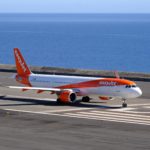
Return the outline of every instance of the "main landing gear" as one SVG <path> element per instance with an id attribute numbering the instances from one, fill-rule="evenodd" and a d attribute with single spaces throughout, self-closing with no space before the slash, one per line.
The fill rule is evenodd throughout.
<path id="1" fill-rule="evenodd" d="M 64 103 L 61 101 L 62 100 L 58 98 L 56 102 L 58 103 L 56 104 L 62 105 Z"/>
<path id="2" fill-rule="evenodd" d="M 89 102 L 90 101 L 90 97 L 86 96 L 82 98 L 82 102 Z"/>
<path id="3" fill-rule="evenodd" d="M 121 99 L 123 100 L 122 107 L 125 108 L 127 107 L 126 99 Z"/>

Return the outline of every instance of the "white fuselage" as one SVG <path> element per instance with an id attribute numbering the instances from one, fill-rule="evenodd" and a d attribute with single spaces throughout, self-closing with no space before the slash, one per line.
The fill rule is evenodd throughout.
<path id="1" fill-rule="evenodd" d="M 47 75 L 35 74 L 31 74 L 29 77 L 30 83 L 33 85 L 31 86 L 38 87 L 44 87 L 49 88 L 61 86 L 71 84 L 73 84 L 86 81 L 95 80 L 100 78 L 90 77 L 86 77 L 70 76 L 54 75 Z"/>
<path id="2" fill-rule="evenodd" d="M 103 79 L 105 78 L 88 77 L 72 76 L 54 75 L 46 75 L 36 74 L 32 74 L 29 76 L 29 80 L 32 86 L 35 87 L 42 87 L 49 88 L 58 87 L 71 84 L 75 84 L 77 83 L 89 81 L 94 80 L 98 80 Z M 107 86 L 89 87 L 85 88 L 87 87 L 82 88 L 78 87 L 77 90 L 80 90 L 80 92 L 82 96 L 89 95 L 108 96 L 111 97 L 131 98 L 134 98 L 139 96 L 143 93 L 142 92 L 139 87 L 128 88 L 127 89 L 125 85 L 118 85 L 116 86 Z M 75 90 L 77 89 L 73 89 L 71 90 Z"/>

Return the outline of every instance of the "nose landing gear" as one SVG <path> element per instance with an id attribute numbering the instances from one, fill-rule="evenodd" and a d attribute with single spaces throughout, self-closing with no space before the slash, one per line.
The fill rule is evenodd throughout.
<path id="1" fill-rule="evenodd" d="M 122 107 L 125 108 L 127 107 L 126 99 L 121 99 L 123 100 Z"/>

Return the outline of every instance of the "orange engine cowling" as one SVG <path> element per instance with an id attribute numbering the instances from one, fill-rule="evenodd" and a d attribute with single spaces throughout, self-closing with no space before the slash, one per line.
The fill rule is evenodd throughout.
<path id="1" fill-rule="evenodd" d="M 105 101 L 110 100 L 112 99 L 112 97 L 100 96 L 99 99 L 102 100 L 107 100 Z"/>
<path id="2" fill-rule="evenodd" d="M 74 102 L 75 101 L 77 97 L 76 94 L 76 93 L 69 91 L 63 91 L 59 94 L 58 99 L 61 99 L 59 100 L 65 103 L 72 102 Z"/>

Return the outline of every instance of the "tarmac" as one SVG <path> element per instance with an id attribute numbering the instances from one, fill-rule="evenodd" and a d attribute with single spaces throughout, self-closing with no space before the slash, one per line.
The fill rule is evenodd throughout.
<path id="1" fill-rule="evenodd" d="M 62 105 L 58 105 L 56 102 L 56 96 L 49 94 L 51 93 L 45 92 L 40 94 L 36 94 L 35 91 L 30 91 L 22 92 L 19 90 L 6 88 L 7 86 L 20 85 L 12 78 L 13 73 L 9 72 L 0 72 L 0 126 L 0 149 L 5 150 L 54 150 L 74 150 L 78 149 L 87 150 L 97 150 L 101 149 L 112 150 L 149 150 L 150 148 L 150 91 L 149 93 L 150 86 L 150 82 L 146 82 L 138 81 L 137 84 L 143 90 L 143 95 L 139 98 L 127 100 L 128 108 L 121 108 L 122 101 L 118 99 L 106 102 L 98 100 L 96 97 L 88 103 L 82 103 Z"/>

